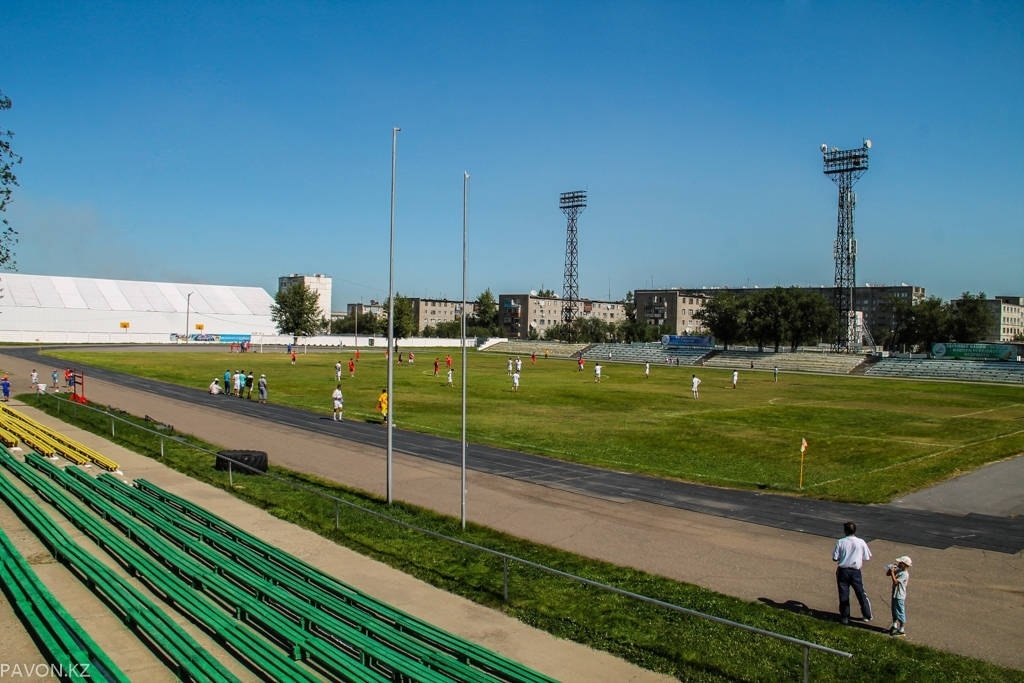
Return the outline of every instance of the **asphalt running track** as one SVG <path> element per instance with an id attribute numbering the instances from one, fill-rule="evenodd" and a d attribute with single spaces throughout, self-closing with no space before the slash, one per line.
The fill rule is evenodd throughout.
<path id="1" fill-rule="evenodd" d="M 860 505 L 830 502 L 759 492 L 712 487 L 602 469 L 514 451 L 469 443 L 466 450 L 467 468 L 484 473 L 614 501 L 639 501 L 833 539 L 844 521 L 854 519 L 862 529 L 873 529 L 873 534 L 862 534 L 867 541 L 879 539 L 943 550 L 952 546 L 1014 554 L 1024 549 L 1024 519 L 978 514 L 956 515 L 884 505 Z M 387 431 L 375 423 L 345 421 L 343 431 L 325 415 L 280 405 L 211 395 L 204 389 L 187 388 L 77 363 L 87 377 L 138 390 L 288 426 L 355 443 L 386 449 Z M 394 451 L 458 467 L 463 455 L 460 441 L 393 428 L 392 445 Z M 8 347 L 2 352 L 34 362 L 40 358 L 36 348 Z M 40 367 L 52 365 L 52 361 L 40 362 Z"/>

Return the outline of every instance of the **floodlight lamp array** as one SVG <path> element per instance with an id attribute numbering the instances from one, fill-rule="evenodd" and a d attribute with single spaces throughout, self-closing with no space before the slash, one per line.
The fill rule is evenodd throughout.
<path id="1" fill-rule="evenodd" d="M 823 149 L 824 174 L 831 174 L 853 172 L 863 172 L 868 170 L 869 160 L 869 147 L 865 145 L 860 148 L 848 150 L 839 150 L 835 148 Z"/>
<path id="2" fill-rule="evenodd" d="M 561 193 L 560 198 L 560 209 L 570 209 L 585 208 L 587 204 L 586 201 L 586 191 L 574 191 L 570 192 Z"/>

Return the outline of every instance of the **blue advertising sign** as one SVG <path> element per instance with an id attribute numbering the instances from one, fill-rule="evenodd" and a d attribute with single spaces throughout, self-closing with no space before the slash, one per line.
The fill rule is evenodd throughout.
<path id="1" fill-rule="evenodd" d="M 198 333 L 189 335 L 186 337 L 177 333 L 171 333 L 169 338 L 173 341 L 179 341 L 183 339 L 187 341 L 200 342 L 239 343 L 246 343 L 251 341 L 252 334 L 214 334 Z"/>
<path id="2" fill-rule="evenodd" d="M 709 336 L 671 335 L 663 335 L 661 339 L 662 345 L 668 347 L 703 348 L 714 348 L 714 338 Z"/>

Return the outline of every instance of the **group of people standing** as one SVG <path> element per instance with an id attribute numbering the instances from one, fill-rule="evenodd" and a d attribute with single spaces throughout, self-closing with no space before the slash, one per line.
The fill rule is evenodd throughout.
<path id="1" fill-rule="evenodd" d="M 251 400 L 253 389 L 257 389 L 257 400 L 261 403 L 266 403 L 268 396 L 268 381 L 265 374 L 261 374 L 258 381 L 252 369 L 247 372 L 240 370 L 232 372 L 229 368 L 223 375 L 223 387 L 220 383 L 220 378 L 215 377 L 209 386 L 209 394 L 216 395 L 234 396 Z"/>

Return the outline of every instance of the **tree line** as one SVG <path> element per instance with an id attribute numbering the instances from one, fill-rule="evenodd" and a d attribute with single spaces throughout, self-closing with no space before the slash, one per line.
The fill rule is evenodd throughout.
<path id="1" fill-rule="evenodd" d="M 899 351 L 910 351 L 917 350 L 929 352 L 933 343 L 942 342 L 976 343 L 983 340 L 996 323 L 995 314 L 988 304 L 984 291 L 974 295 L 964 291 L 960 299 L 946 302 L 936 297 L 930 297 L 915 305 L 905 299 L 892 297 L 882 305 L 888 323 L 876 333 L 876 340 L 890 350 Z"/>
<path id="2" fill-rule="evenodd" d="M 777 352 L 784 343 L 794 350 L 804 344 L 817 344 L 833 338 L 839 321 L 832 303 L 819 293 L 793 288 L 776 287 L 741 296 L 727 291 L 717 292 L 695 316 L 726 350 L 730 344 L 743 343 L 756 345 L 760 351 L 771 345 Z M 985 339 L 996 320 L 983 292 L 973 295 L 965 291 L 959 300 L 945 302 L 934 296 L 916 304 L 905 298 L 890 296 L 880 304 L 881 316 L 886 322 L 871 330 L 875 343 L 890 351 L 930 351 L 932 344 L 938 342 L 974 343 Z"/>
<path id="3" fill-rule="evenodd" d="M 388 336 L 388 317 L 386 313 L 379 315 L 369 312 L 329 321 L 320 309 L 316 293 L 302 282 L 297 282 L 278 292 L 271 307 L 271 317 L 280 333 L 298 337 L 325 333 L 336 334 L 358 334 L 362 336 Z M 460 338 L 462 333 L 460 320 L 449 321 L 426 327 L 422 332 L 418 331 L 416 317 L 411 299 L 395 293 L 393 332 L 397 339 L 415 337 Z M 498 304 L 492 292 L 488 288 L 473 302 L 467 302 L 467 307 L 472 309 L 467 321 L 467 337 L 482 337 L 499 336 L 501 332 L 498 316 Z M 386 300 L 382 308 L 386 311 L 390 309 L 390 301 Z"/>
<path id="4" fill-rule="evenodd" d="M 744 294 L 723 290 L 706 300 L 695 316 L 704 326 L 700 333 L 711 335 L 727 349 L 734 344 L 753 344 L 760 350 L 819 344 L 833 339 L 839 323 L 832 303 L 821 294 L 798 288 L 777 287 Z M 932 342 L 976 342 L 984 339 L 995 320 L 983 292 L 973 295 L 965 291 L 960 300 L 945 303 L 933 296 L 915 305 L 905 298 L 891 297 L 881 304 L 885 325 L 871 331 L 876 343 L 890 350 L 930 350 Z M 328 321 L 318 307 L 317 294 L 300 281 L 277 293 L 271 316 L 281 333 L 296 336 L 310 336 L 322 333 L 386 336 L 388 332 L 387 316 L 370 313 Z M 670 324 L 650 325 L 638 318 L 632 291 L 624 297 L 626 320 L 614 323 L 586 316 L 547 328 L 543 339 L 588 343 L 657 341 L 664 335 L 678 333 Z M 396 338 L 422 337 L 459 338 L 462 332 L 460 319 L 431 325 L 419 332 L 411 299 L 396 293 L 394 309 L 394 334 Z M 502 336 L 497 300 L 489 288 L 473 301 L 466 322 L 466 337 Z M 531 328 L 526 337 L 540 340 L 541 335 Z"/>

